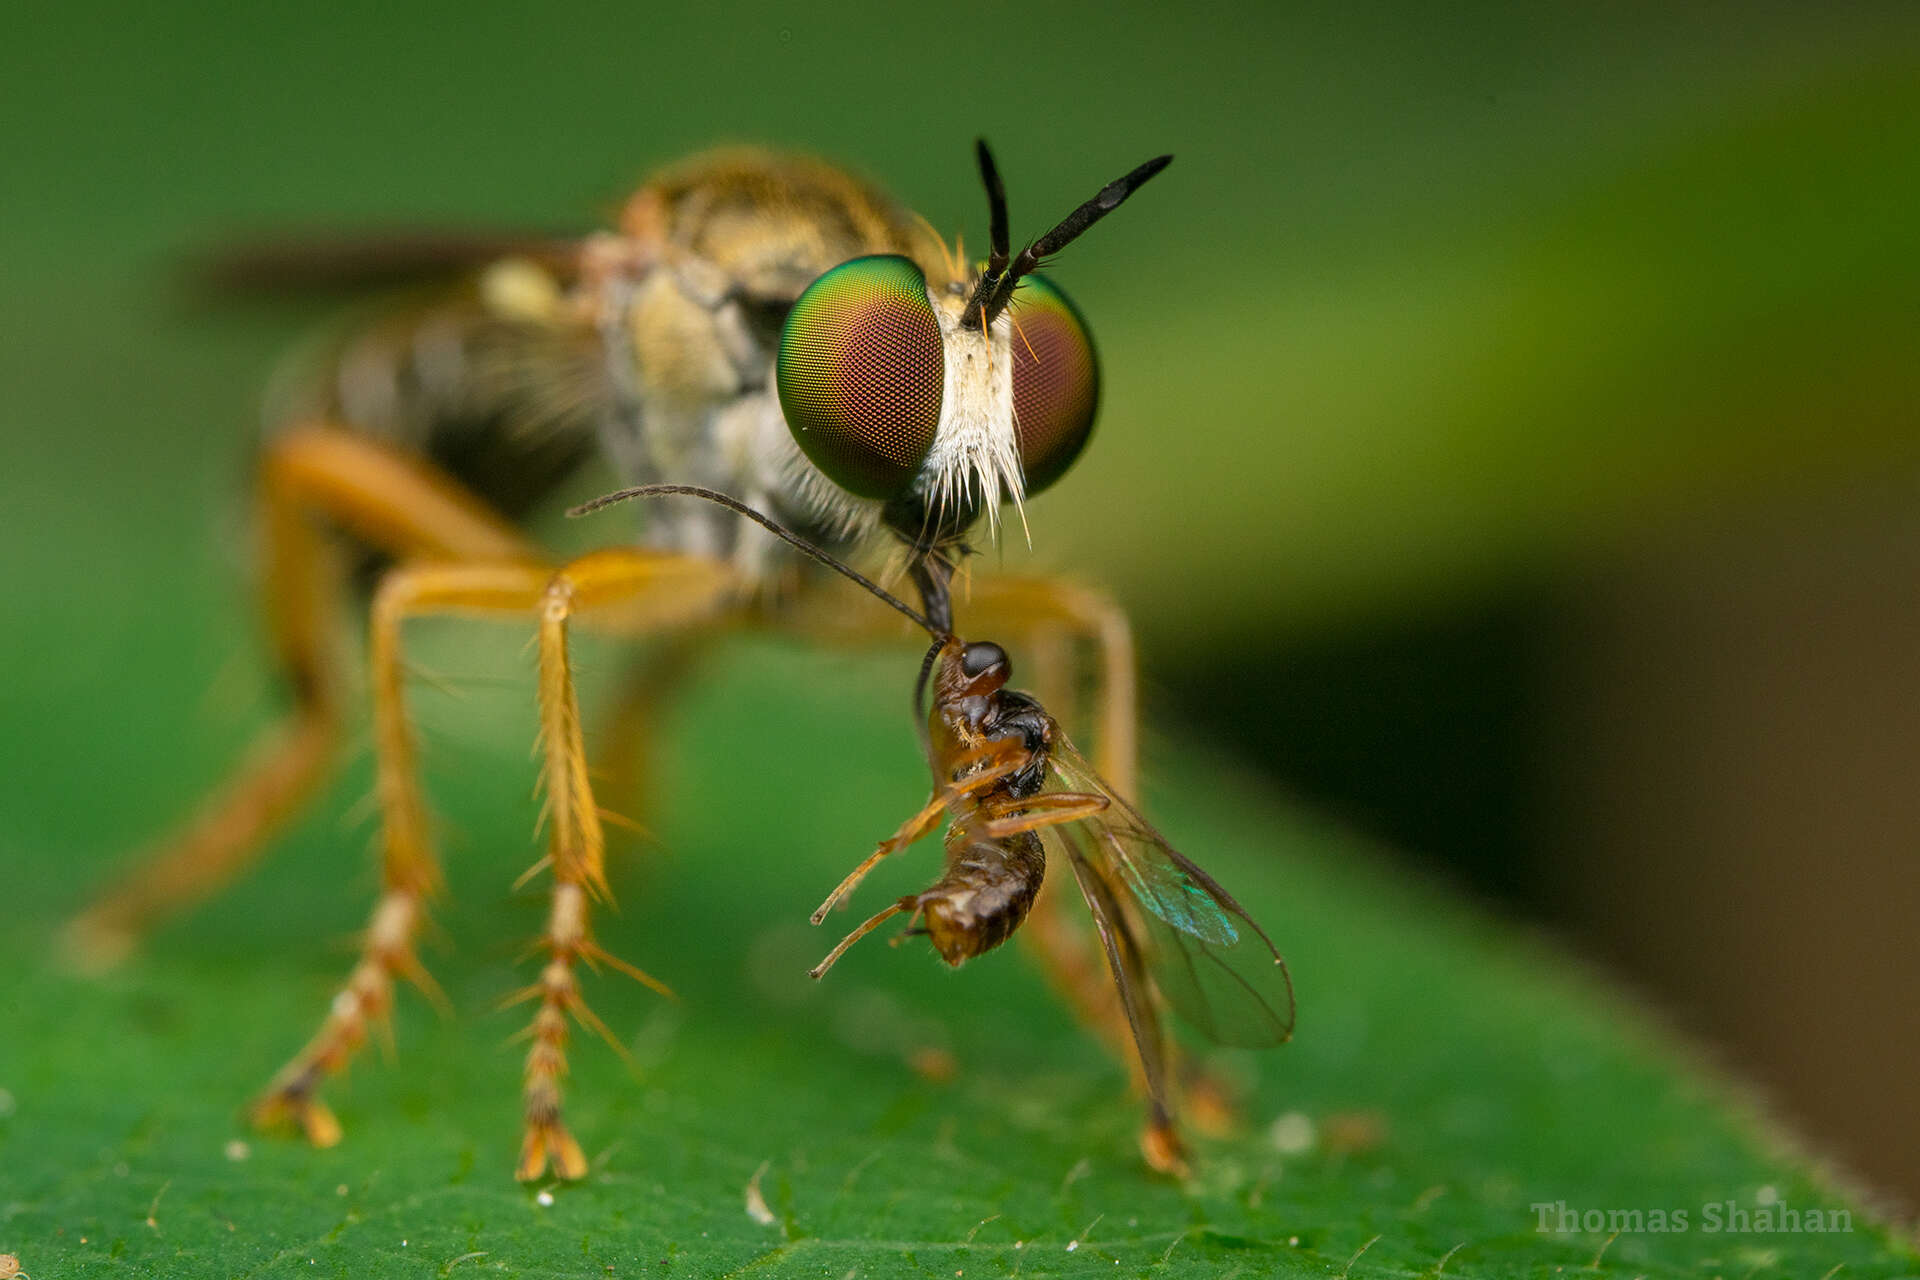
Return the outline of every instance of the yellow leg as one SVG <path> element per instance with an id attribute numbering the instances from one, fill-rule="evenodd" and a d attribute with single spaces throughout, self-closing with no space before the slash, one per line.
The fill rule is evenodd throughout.
<path id="1" fill-rule="evenodd" d="M 881 842 L 871 854 L 841 881 L 810 917 L 810 923 L 820 925 L 832 909 L 844 901 L 881 860 L 918 841 L 936 827 L 947 808 L 948 792 L 937 790 L 926 805 L 899 828 L 893 836 Z"/>
<path id="2" fill-rule="evenodd" d="M 552 576 L 539 600 L 539 690 L 549 828 L 548 856 L 555 885 L 548 929 L 541 943 L 547 958 L 537 983 L 526 994 L 537 1001 L 523 1083 L 524 1130 L 516 1177 L 530 1182 L 552 1172 L 567 1180 L 585 1177 L 588 1162 L 560 1114 L 570 1015 L 605 1035 L 605 1029 L 580 998 L 574 962 L 609 958 L 591 941 L 587 921 L 590 898 L 606 896 L 604 833 L 591 786 L 579 708 L 568 657 L 568 626 L 577 614 L 638 605 L 642 616 L 625 618 L 629 626 L 653 627 L 711 620 L 728 607 L 736 588 L 729 570 L 720 562 L 613 548 L 576 560 Z"/>
<path id="3" fill-rule="evenodd" d="M 319 520 L 396 559 L 539 561 L 540 555 L 501 517 L 434 467 L 340 429 L 317 425 L 277 435 L 265 449 L 259 484 L 259 514 L 264 556 L 263 604 L 268 632 L 296 702 L 291 716 L 262 735 L 239 770 L 179 831 L 156 846 L 67 925 L 63 941 L 68 956 L 82 968 L 101 970 L 123 958 L 154 923 L 209 896 L 250 864 L 273 832 L 317 785 L 333 758 L 341 731 L 339 663 L 332 641 L 343 588 Z"/>
<path id="4" fill-rule="evenodd" d="M 416 564 L 391 571 L 376 593 L 370 618 L 369 671 L 373 695 L 377 794 L 382 812 L 382 892 L 362 940 L 360 957 L 312 1040 L 277 1073 L 251 1112 L 260 1127 L 298 1126 L 315 1145 L 331 1146 L 341 1138 L 339 1124 L 316 1093 L 327 1078 L 345 1069 L 375 1027 L 384 1027 L 391 1015 L 393 978 L 408 977 L 431 994 L 438 994 L 416 957 L 413 944 L 429 898 L 439 886 L 440 874 L 427 831 L 426 806 L 418 783 L 417 744 L 407 713 L 402 628 L 408 617 L 455 609 L 524 612 L 542 589 L 549 572 L 535 563 L 507 563 L 491 565 Z"/>
<path id="5" fill-rule="evenodd" d="M 1006 636 L 1018 654 L 1032 649 L 1042 660 L 1033 665 L 1037 675 L 1053 679 L 1035 691 L 1046 706 L 1070 707 L 1090 655 L 1095 708 L 1093 760 L 1107 783 L 1121 796 L 1138 804 L 1136 669 L 1130 626 L 1122 609 L 1100 592 L 1060 579 L 985 578 L 978 581 L 966 606 L 968 634 Z M 1126 1067 L 1137 1093 L 1148 1094 L 1124 1008 L 1108 967 L 1063 876 L 1050 876 L 1019 935 L 1055 991 Z M 1220 1130 L 1232 1122 L 1225 1090 L 1203 1073 L 1182 1070 L 1168 1043 L 1169 1087 L 1186 1086 L 1190 1114 L 1205 1129 Z M 1180 1172 L 1180 1141 L 1172 1118 L 1151 1108 L 1140 1141 L 1149 1163 L 1163 1172 Z"/>
<path id="6" fill-rule="evenodd" d="M 1091 651 L 1096 711 L 1091 757 L 1106 781 L 1118 794 L 1137 802 L 1137 678 L 1131 628 L 1123 610 L 1103 593 L 1063 579 L 980 578 L 962 607 L 965 612 L 964 634 L 973 639 L 994 638 L 1008 644 L 1016 655 L 1028 647 L 1048 649 L 1051 637 L 1062 634 L 1081 652 Z M 1069 706 L 1071 690 L 1043 688 L 1036 691 L 1046 705 Z M 1070 657 L 1064 665 L 1071 685 L 1081 665 Z M 1014 684 L 1022 683 L 1017 665 Z"/>
<path id="7" fill-rule="evenodd" d="M 925 806 L 897 829 L 894 835 L 881 842 L 872 854 L 847 875 L 810 918 L 811 924 L 820 925 L 833 908 L 844 901 L 879 862 L 917 842 L 935 829 L 951 804 L 977 791 L 986 790 L 1026 763 L 1023 745 L 1014 740 L 1001 739 L 962 753 L 956 759 L 957 769 L 976 768 L 960 781 L 936 789 Z"/>
<path id="8" fill-rule="evenodd" d="M 999 840 L 1024 832 L 1083 819 L 1106 810 L 1110 803 L 1104 795 L 1057 792 L 1024 798 L 1010 797 L 981 806 L 985 820 L 979 831 L 988 839 Z"/>
<path id="9" fill-rule="evenodd" d="M 418 785 L 417 748 L 404 701 L 403 623 L 412 618 L 452 612 L 538 619 L 539 683 L 554 895 L 541 946 L 547 957 L 538 982 L 520 996 L 537 1001 L 526 1068 L 527 1129 L 518 1171 L 525 1178 L 542 1177 L 550 1160 L 561 1177 L 585 1176 L 585 1157 L 560 1120 L 560 1080 L 565 1076 L 569 1014 L 604 1034 L 604 1027 L 581 1000 L 573 965 L 605 961 L 662 990 L 651 978 L 603 953 L 588 932 L 588 898 L 604 894 L 604 839 L 588 779 L 584 743 L 568 662 L 565 624 L 577 611 L 594 610 L 639 629 L 714 618 L 727 604 L 731 582 L 726 567 L 713 562 L 619 549 L 590 555 L 556 572 L 531 563 L 414 564 L 391 573 L 375 597 L 370 648 L 378 761 L 377 787 L 384 818 L 383 892 L 356 965 L 313 1040 L 277 1075 L 253 1112 L 261 1124 L 296 1123 L 318 1144 L 337 1142 L 340 1128 L 314 1094 L 327 1077 L 342 1069 L 391 1010 L 393 978 L 426 979 L 413 956 L 413 938 L 439 874 L 427 832 L 425 804 Z M 611 616 L 619 605 L 646 606 L 642 618 Z"/>
<path id="10" fill-rule="evenodd" d="M 596 774 L 605 814 L 610 804 L 637 821 L 626 824 L 642 832 L 645 816 L 653 811 L 657 737 L 662 716 L 696 673 L 700 647 L 692 637 L 676 635 L 665 637 L 627 671 L 597 736 L 603 742 Z"/>

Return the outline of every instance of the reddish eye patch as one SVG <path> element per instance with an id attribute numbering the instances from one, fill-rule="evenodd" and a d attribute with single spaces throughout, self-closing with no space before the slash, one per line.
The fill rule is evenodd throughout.
<path id="1" fill-rule="evenodd" d="M 1041 276 L 1024 276 L 1008 308 L 1012 324 L 1012 391 L 1016 433 L 1028 494 L 1041 492 L 1067 471 L 1084 447 L 1093 427 L 1099 396 L 1098 364 L 1089 334 L 1077 310 L 1062 292 Z"/>
<path id="2" fill-rule="evenodd" d="M 918 473 L 937 433 L 944 393 L 944 350 L 939 324 L 927 296 L 925 277 L 912 261 L 892 254 L 853 259 L 823 274 L 797 299 L 784 327 L 775 378 L 783 413 L 798 446 L 823 473 L 850 493 L 886 500 L 902 493 Z"/>

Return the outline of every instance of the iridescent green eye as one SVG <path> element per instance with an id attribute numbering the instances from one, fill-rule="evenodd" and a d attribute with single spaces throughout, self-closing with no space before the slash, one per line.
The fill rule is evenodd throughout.
<path id="1" fill-rule="evenodd" d="M 1016 433 L 1028 494 L 1038 493 L 1059 478 L 1078 457 L 1091 432 L 1099 400 L 1098 364 L 1089 333 L 1077 310 L 1064 294 L 1040 275 L 1022 277 L 1009 308 L 1012 324 L 1012 392 Z"/>
<path id="2" fill-rule="evenodd" d="M 785 323 L 776 369 L 777 390 L 786 421 L 801 450 L 826 476 L 851 493 L 880 500 L 899 496 L 918 473 L 935 438 L 944 396 L 944 352 L 940 326 L 929 301 L 924 273 L 906 257 L 887 255 L 851 259 L 820 276 L 796 301 Z"/>

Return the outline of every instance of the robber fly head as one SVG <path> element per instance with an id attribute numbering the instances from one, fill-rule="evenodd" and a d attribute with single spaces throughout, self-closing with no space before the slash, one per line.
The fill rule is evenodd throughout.
<path id="1" fill-rule="evenodd" d="M 982 512 L 992 521 L 1001 502 L 1019 503 L 1055 482 L 1081 453 L 1091 431 L 1099 399 L 1099 369 L 1089 332 L 1077 308 L 1036 269 L 1166 166 L 1172 157 L 1158 156 L 1115 181 L 1017 254 L 1010 247 L 1005 189 L 984 140 L 976 147 L 991 210 L 990 258 L 969 277 L 933 285 L 913 259 L 891 254 L 854 258 L 822 274 L 800 296 L 786 319 L 775 371 L 783 414 L 799 447 L 820 472 L 849 493 L 882 502 L 886 524 L 918 548 L 954 542 Z"/>

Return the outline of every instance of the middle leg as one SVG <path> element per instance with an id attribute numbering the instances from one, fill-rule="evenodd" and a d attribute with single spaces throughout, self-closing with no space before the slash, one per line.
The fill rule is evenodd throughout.
<path id="1" fill-rule="evenodd" d="M 1056 651 L 1064 659 L 1056 664 L 1061 689 L 1040 689 L 1043 702 L 1060 695 L 1071 706 L 1078 681 L 1089 668 L 1096 718 L 1092 739 L 1095 765 L 1116 793 L 1138 804 L 1136 669 L 1130 626 L 1123 610 L 1104 593 L 1061 579 L 985 579 L 975 597 L 981 613 L 1029 640 L 1043 654 Z M 1053 986 L 1131 1071 L 1137 1089 L 1144 1090 L 1124 1010 L 1108 970 L 1086 929 L 1080 926 L 1059 877 L 1049 877 L 1023 934 Z M 1233 1129 L 1237 1121 L 1233 1092 L 1223 1081 L 1190 1061 L 1182 1062 L 1169 1042 L 1170 1086 L 1177 1090 L 1187 1116 L 1201 1131 L 1220 1135 Z M 1141 1138 L 1149 1163 L 1165 1172 L 1177 1171 L 1178 1160 L 1164 1161 L 1156 1155 L 1169 1149 L 1152 1121 Z"/>
<path id="2" fill-rule="evenodd" d="M 1116 794 L 1137 801 L 1137 728 L 1135 659 L 1130 627 L 1124 612 L 1103 593 L 1059 579 L 983 578 L 968 599 L 972 629 L 1019 637 L 1020 646 L 1057 654 L 1062 660 L 1042 665 L 1041 672 L 1055 676 L 1052 684 L 1035 691 L 1045 706 L 1075 706 L 1089 655 L 1096 713 L 1092 756 L 1098 769 Z M 1129 1025 L 1106 964 L 1089 931 L 1079 926 L 1068 903 L 1073 894 L 1050 875 L 1020 935 L 1050 983 L 1083 1023 L 1095 1031 L 1143 1089 Z"/>

